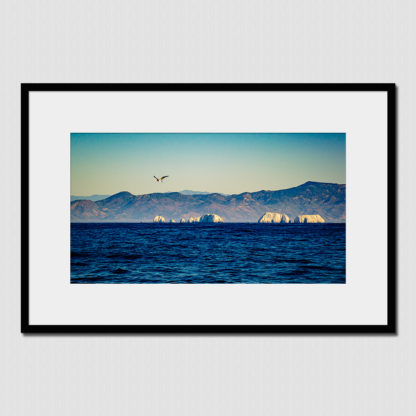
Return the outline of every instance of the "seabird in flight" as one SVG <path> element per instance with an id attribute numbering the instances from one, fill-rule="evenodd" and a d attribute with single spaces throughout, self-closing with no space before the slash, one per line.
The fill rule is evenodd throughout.
<path id="1" fill-rule="evenodd" d="M 168 177 L 168 175 L 164 176 L 160 177 L 162 178 L 157 178 L 155 175 L 154 178 L 155 178 L 157 182 L 163 182 L 163 178 L 164 179 Z"/>

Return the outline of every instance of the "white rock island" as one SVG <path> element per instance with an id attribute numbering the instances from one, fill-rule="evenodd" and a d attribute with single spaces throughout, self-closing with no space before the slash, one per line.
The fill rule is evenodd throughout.
<path id="1" fill-rule="evenodd" d="M 165 218 L 162 216 L 155 216 L 153 220 L 154 223 L 163 223 L 165 222 Z"/>
<path id="2" fill-rule="evenodd" d="M 199 218 L 199 222 L 204 223 L 223 223 L 223 219 L 218 215 L 214 214 L 205 214 Z"/>
<path id="3" fill-rule="evenodd" d="M 188 219 L 188 223 L 192 223 L 201 221 L 200 220 L 200 217 L 191 217 Z"/>
<path id="4" fill-rule="evenodd" d="M 258 223 L 289 223 L 290 221 L 289 216 L 285 214 L 270 212 L 266 212 L 258 221 Z"/>
<path id="5" fill-rule="evenodd" d="M 325 221 L 320 215 L 316 214 L 314 215 L 300 215 L 296 216 L 293 222 L 296 223 L 324 223 Z"/>

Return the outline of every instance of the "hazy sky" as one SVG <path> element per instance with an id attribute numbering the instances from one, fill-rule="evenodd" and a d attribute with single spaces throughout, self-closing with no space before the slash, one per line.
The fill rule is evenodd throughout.
<path id="1" fill-rule="evenodd" d="M 346 167 L 345 162 L 346 148 L 345 133 L 138 133 L 71 133 L 71 195 L 112 194 L 122 191 L 128 191 L 134 194 L 171 191 L 194 190 L 232 194 L 246 191 L 273 190 L 283 189 L 299 185 L 307 181 L 345 183 Z M 164 183 L 157 183 L 152 175 L 158 176 L 169 175 Z"/>

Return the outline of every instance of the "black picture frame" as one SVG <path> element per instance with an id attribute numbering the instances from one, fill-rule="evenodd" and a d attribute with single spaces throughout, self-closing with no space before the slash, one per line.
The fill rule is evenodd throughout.
<path id="1" fill-rule="evenodd" d="M 25 334 L 55 333 L 86 333 L 119 334 L 123 333 L 148 334 L 343 334 L 397 334 L 396 268 L 397 230 L 396 207 L 397 199 L 396 172 L 397 168 L 396 157 L 396 85 L 392 83 L 334 83 L 312 84 L 305 83 L 269 84 L 159 84 L 150 84 L 128 83 L 124 84 L 76 83 L 69 84 L 51 83 L 22 83 L 21 88 L 21 332 Z M 388 235 L 387 284 L 387 325 L 381 325 L 31 325 L 29 317 L 29 170 L 29 94 L 33 91 L 153 91 L 280 91 L 305 92 L 330 91 L 341 92 L 346 91 L 357 92 L 376 91 L 387 92 L 388 106 L 387 128 L 388 138 L 388 163 L 387 192 L 388 200 L 387 231 Z"/>

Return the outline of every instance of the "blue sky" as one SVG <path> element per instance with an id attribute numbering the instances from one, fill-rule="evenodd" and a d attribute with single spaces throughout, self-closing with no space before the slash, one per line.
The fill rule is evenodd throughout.
<path id="1" fill-rule="evenodd" d="M 263 190 L 275 190 L 288 188 L 310 181 L 345 183 L 346 169 L 345 161 L 346 151 L 345 133 L 71 133 L 71 195 L 112 194 L 122 191 L 128 191 L 134 194 L 186 190 L 193 190 L 225 193 L 230 194 Z M 152 176 L 170 175 L 164 183 L 157 183 Z"/>

